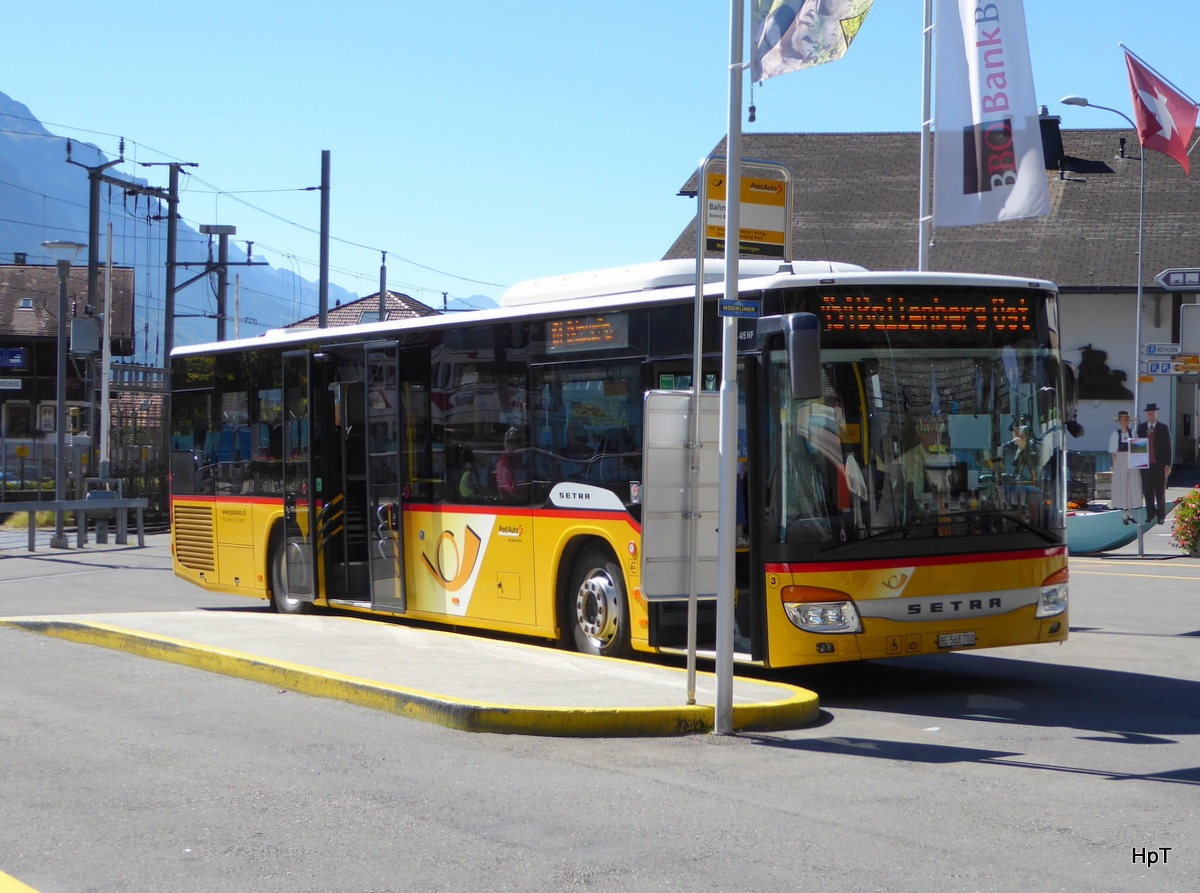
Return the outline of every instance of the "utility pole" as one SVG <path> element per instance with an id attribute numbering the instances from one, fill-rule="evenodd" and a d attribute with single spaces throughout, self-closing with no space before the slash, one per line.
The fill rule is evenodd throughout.
<path id="1" fill-rule="evenodd" d="M 379 312 L 378 317 L 379 321 L 386 321 L 388 312 L 387 307 L 387 282 L 386 251 L 382 251 L 380 274 L 379 301 Z"/>
<path id="2" fill-rule="evenodd" d="M 99 273 L 99 249 L 100 183 L 105 180 L 123 185 L 131 185 L 115 179 L 103 177 L 103 173 L 107 168 L 123 163 L 124 139 L 120 143 L 119 155 L 117 159 L 93 166 L 88 166 L 72 159 L 72 142 L 67 140 L 67 163 L 84 168 L 88 172 L 89 184 L 89 216 L 87 304 L 93 307 L 97 306 L 98 279 Z"/>
<path id="3" fill-rule="evenodd" d="M 215 269 L 218 275 L 217 298 L 217 340 L 222 341 L 226 340 L 228 260 L 228 242 L 229 236 L 236 234 L 236 227 L 231 225 L 217 225 L 200 225 L 199 230 L 201 234 L 218 235 L 218 259 Z M 206 266 L 206 273 L 211 265 L 211 261 Z"/>
<path id="4" fill-rule="evenodd" d="M 328 324 L 329 248 L 330 234 L 330 150 L 323 150 L 321 156 L 321 179 L 319 281 L 319 307 L 318 324 L 319 328 L 326 328 Z"/>
<path id="5" fill-rule="evenodd" d="M 161 438 L 160 448 L 163 458 L 163 466 L 169 469 L 171 438 L 170 422 L 172 409 L 172 385 L 170 369 L 170 355 L 173 348 L 174 335 L 178 232 L 179 176 L 181 167 L 197 167 L 196 163 L 169 162 L 169 185 L 167 193 L 167 253 L 164 288 L 164 318 L 162 331 L 163 353 L 163 380 Z M 169 475 L 165 475 L 162 483 L 161 506 L 169 506 Z M 158 166 L 162 162 L 142 162 L 143 167 Z"/>
<path id="6" fill-rule="evenodd" d="M 181 290 L 207 275 L 215 272 L 218 276 L 217 295 L 217 341 L 226 340 L 227 322 L 229 318 L 227 311 L 228 268 L 232 266 L 244 266 L 267 265 L 266 261 L 252 261 L 252 242 L 248 243 L 247 260 L 240 262 L 229 262 L 228 257 L 228 237 L 236 234 L 236 226 L 211 224 L 199 226 L 200 234 L 210 235 L 209 258 L 202 262 L 177 262 L 180 267 L 203 266 L 202 271 L 178 286 L 176 290 Z M 211 235 L 218 235 L 218 259 L 214 262 L 212 258 Z"/>
<path id="7" fill-rule="evenodd" d="M 167 219 L 167 252 L 164 306 L 165 317 L 162 332 L 164 364 L 167 370 L 164 380 L 169 400 L 170 386 L 169 359 L 174 339 L 175 304 L 177 267 L 178 214 L 179 194 L 179 176 L 181 167 L 197 167 L 197 163 L 165 162 L 169 169 L 169 185 L 166 199 L 168 208 Z M 162 162 L 141 162 L 142 166 L 146 167 L 162 165 Z"/>
<path id="8" fill-rule="evenodd" d="M 141 194 L 155 197 L 166 202 L 168 210 L 167 223 L 165 310 L 163 333 L 165 372 L 163 382 L 162 446 L 164 467 L 169 456 L 170 434 L 169 429 L 171 384 L 169 370 L 169 357 L 173 344 L 174 306 L 178 220 L 179 171 L 181 167 L 197 167 L 196 163 L 169 162 L 170 176 L 168 191 L 105 175 L 104 170 L 123 161 L 124 139 L 120 144 L 120 158 L 102 165 L 88 166 L 72 159 L 72 142 L 68 140 L 66 146 L 68 163 L 83 167 L 89 174 L 89 215 L 88 304 L 93 307 L 97 306 L 99 263 L 98 251 L 100 183 L 105 182 L 118 187 L 126 193 Z M 164 475 L 159 507 L 168 505 L 167 479 Z M 100 383 L 106 394 L 110 383 L 106 380 Z M 111 317 L 113 308 L 105 306 L 106 316 Z M 141 163 L 143 167 L 155 166 L 162 163 Z"/>

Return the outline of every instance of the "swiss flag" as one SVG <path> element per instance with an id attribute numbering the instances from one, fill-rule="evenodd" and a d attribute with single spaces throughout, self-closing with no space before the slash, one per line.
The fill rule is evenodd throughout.
<path id="1" fill-rule="evenodd" d="M 1200 109 L 1189 99 L 1183 96 L 1126 50 L 1126 60 L 1129 74 L 1134 114 L 1141 146 L 1166 154 L 1180 163 L 1186 174 L 1191 173 L 1187 151 Z"/>

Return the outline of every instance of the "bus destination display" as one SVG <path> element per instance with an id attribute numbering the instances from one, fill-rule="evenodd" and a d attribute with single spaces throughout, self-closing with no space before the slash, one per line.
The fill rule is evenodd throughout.
<path id="1" fill-rule="evenodd" d="M 547 322 L 547 352 L 551 354 L 582 351 L 603 350 L 628 347 L 628 318 L 626 314 L 591 315 Z"/>
<path id="2" fill-rule="evenodd" d="M 1028 333 L 1033 331 L 1033 302 L 1021 294 L 924 295 L 888 294 L 877 293 L 866 295 L 822 295 L 820 311 L 822 330 L 829 332 L 897 332 Z"/>

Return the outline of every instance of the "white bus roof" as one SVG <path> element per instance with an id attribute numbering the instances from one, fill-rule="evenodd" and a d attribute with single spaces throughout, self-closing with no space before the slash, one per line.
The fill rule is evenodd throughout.
<path id="1" fill-rule="evenodd" d="M 252 338 L 175 347 L 172 357 L 232 350 L 304 344 L 325 338 L 386 337 L 399 328 L 409 331 L 466 324 L 496 322 L 544 314 L 608 310 L 632 304 L 649 304 L 678 300 L 695 294 L 695 260 L 677 259 L 518 282 L 503 295 L 501 308 L 319 329 L 310 327 L 273 329 Z M 927 285 L 1022 288 L 1058 291 L 1050 281 L 998 275 L 949 272 L 874 271 L 852 264 L 822 261 L 782 262 L 747 259 L 739 260 L 739 281 L 743 288 L 768 289 L 822 285 Z M 719 294 L 724 279 L 724 262 L 720 259 L 705 259 L 705 294 Z"/>
<path id="2" fill-rule="evenodd" d="M 696 280 L 696 259 L 675 259 L 525 280 L 512 285 L 501 297 L 500 306 L 512 307 L 585 297 L 600 297 L 680 286 L 693 286 Z M 738 280 L 767 276 L 782 272 L 805 273 L 866 272 L 865 268 L 856 265 L 826 261 L 796 261 L 787 266 L 778 260 L 744 259 L 738 261 Z M 725 259 L 709 258 L 704 260 L 703 280 L 707 283 L 724 280 Z"/>

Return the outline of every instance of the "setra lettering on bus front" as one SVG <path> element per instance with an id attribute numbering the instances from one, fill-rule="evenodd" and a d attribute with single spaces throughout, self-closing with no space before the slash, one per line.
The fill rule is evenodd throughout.
<path id="1" fill-rule="evenodd" d="M 924 604 L 911 604 L 906 607 L 909 615 L 919 615 L 927 609 L 927 613 L 955 613 L 965 611 L 978 611 L 984 609 L 984 599 L 958 599 Z M 988 609 L 997 609 L 1002 608 L 1002 598 L 994 597 L 986 600 Z"/>

